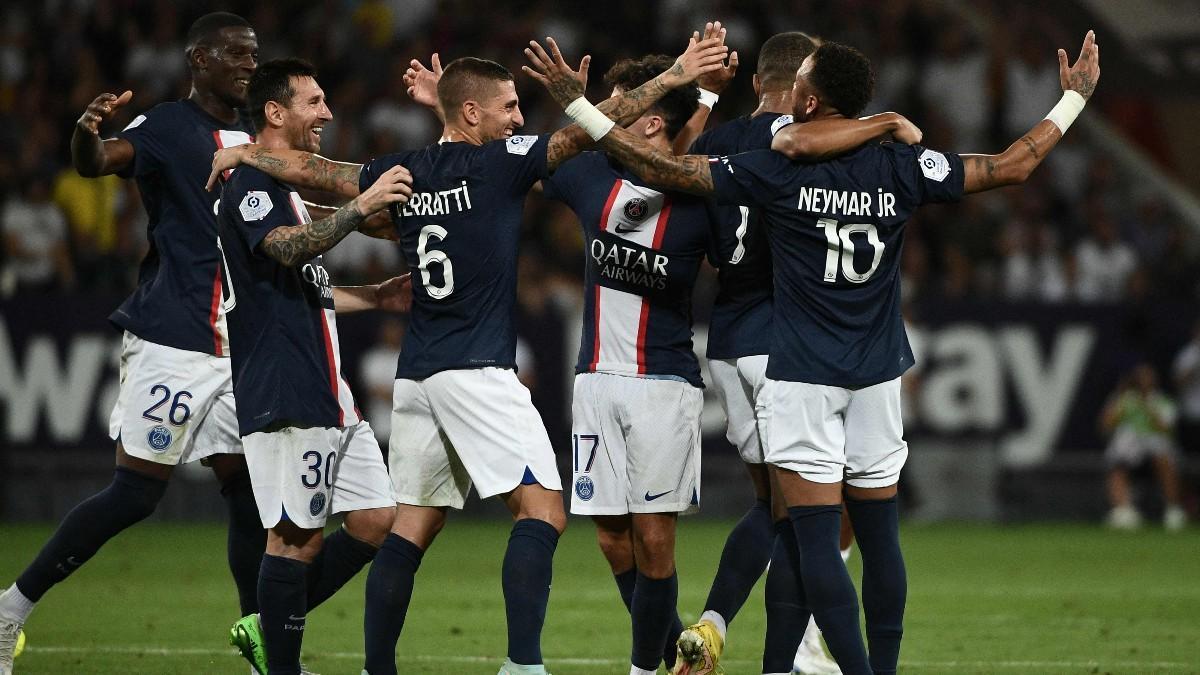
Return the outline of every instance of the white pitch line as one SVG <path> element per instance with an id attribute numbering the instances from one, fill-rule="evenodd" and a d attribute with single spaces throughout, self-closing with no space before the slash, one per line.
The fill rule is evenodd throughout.
<path id="1" fill-rule="evenodd" d="M 1030 660 L 1018 661 L 931 661 L 902 659 L 899 665 L 912 668 L 994 668 L 1017 669 L 1050 668 L 1092 668 L 1177 669 L 1195 667 L 1194 663 L 1167 661 L 1049 661 Z M 25 650 L 31 653 L 54 654 L 84 654 L 93 653 L 165 656 L 238 656 L 238 651 L 230 649 L 170 647 L 115 647 L 107 646 L 85 647 L 53 646 L 30 646 Z M 471 663 L 490 663 L 502 661 L 502 657 L 495 656 L 406 654 L 399 654 L 404 659 L 426 662 Z M 624 659 L 584 658 L 551 658 L 548 662 L 570 665 L 623 666 L 628 662 Z M 318 652 L 312 655 L 323 658 L 345 660 L 360 660 L 364 658 L 364 652 Z M 746 665 L 759 664 L 758 660 L 732 659 L 722 662 L 729 665 Z"/>

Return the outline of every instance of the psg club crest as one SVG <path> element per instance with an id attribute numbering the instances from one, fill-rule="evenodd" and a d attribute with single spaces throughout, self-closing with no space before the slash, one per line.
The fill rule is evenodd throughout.
<path id="1" fill-rule="evenodd" d="M 644 199 L 639 197 L 635 197 L 628 200 L 625 204 L 623 210 L 625 217 L 635 222 L 640 221 L 645 218 L 648 212 L 648 202 Z"/>
<path id="2" fill-rule="evenodd" d="M 310 501 L 310 514 L 314 517 L 319 516 L 325 509 L 327 499 L 325 494 L 322 492 L 317 492 L 312 497 Z"/>
<path id="3" fill-rule="evenodd" d="M 577 497 L 583 501 L 589 501 L 594 495 L 594 482 L 587 476 L 580 476 L 575 483 L 574 489 Z"/>
<path id="4" fill-rule="evenodd" d="M 147 436 L 147 442 L 150 448 L 154 453 L 159 454 L 165 452 L 172 442 L 173 437 L 169 429 L 161 425 L 157 425 L 151 429 Z"/>

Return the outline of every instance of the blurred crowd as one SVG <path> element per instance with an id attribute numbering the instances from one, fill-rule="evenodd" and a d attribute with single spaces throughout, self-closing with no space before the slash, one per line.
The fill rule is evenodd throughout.
<path id="1" fill-rule="evenodd" d="M 963 152 L 998 152 L 1043 116 L 1060 96 L 1055 49 L 1062 45 L 1073 55 L 1081 35 L 1069 34 L 1030 3 L 973 3 L 970 16 L 932 0 L 877 2 L 748 2 L 675 0 L 561 4 L 547 0 L 494 1 L 483 11 L 467 0 L 328 0 L 304 3 L 108 0 L 49 0 L 43 3 L 6 3 L 0 18 L 0 184 L 4 245 L 0 255 L 0 296 L 29 291 L 123 291 L 132 287 L 145 245 L 145 218 L 133 183 L 114 177 L 81 179 L 69 165 L 69 141 L 74 122 L 98 92 L 133 90 L 134 100 L 104 133 L 112 134 L 143 109 L 189 92 L 182 37 L 195 16 L 218 8 L 247 16 L 258 32 L 263 60 L 293 54 L 315 62 L 335 116 L 324 135 L 324 155 L 353 161 L 435 140 L 439 131 L 434 115 L 408 101 L 401 77 L 411 60 L 440 52 L 443 62 L 468 54 L 498 59 L 516 73 L 528 130 L 543 132 L 562 122 L 560 111 L 535 83 L 518 73 L 526 40 L 552 34 L 570 59 L 592 53 L 591 99 L 603 97 L 599 76 L 618 58 L 652 52 L 679 53 L 690 31 L 712 17 L 727 22 L 730 44 L 741 55 L 742 71 L 715 109 L 714 122 L 747 113 L 755 104 L 750 84 L 758 45 L 774 32 L 796 29 L 855 45 L 872 57 L 877 71 L 876 99 L 869 111 L 900 110 L 923 128 L 930 147 Z M 1197 298 L 1196 236 L 1136 177 L 1124 173 L 1074 129 L 1027 185 L 923 211 L 911 222 L 904 255 L 905 292 L 910 300 L 974 298 L 1046 302 L 1134 303 L 1149 297 Z M 522 303 L 536 306 L 575 291 L 582 274 L 581 234 L 571 212 L 534 196 L 527 211 Z M 403 267 L 396 247 L 354 235 L 328 255 L 327 264 L 344 284 L 390 277 Z"/>

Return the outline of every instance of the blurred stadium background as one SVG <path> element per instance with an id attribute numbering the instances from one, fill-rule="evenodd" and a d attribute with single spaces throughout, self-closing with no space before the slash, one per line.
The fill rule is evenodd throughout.
<path id="1" fill-rule="evenodd" d="M 75 121 L 98 92 L 133 89 L 135 99 L 104 132 L 112 134 L 145 108 L 189 92 L 181 38 L 193 18 L 218 8 L 243 14 L 257 28 L 263 59 L 299 55 L 316 63 L 336 119 L 325 131 L 323 155 L 353 161 L 432 142 L 440 131 L 432 114 L 407 100 L 401 77 L 411 57 L 480 55 L 500 61 L 516 73 L 528 130 L 535 134 L 563 123 L 559 109 L 534 82 L 518 74 L 529 38 L 553 35 L 570 59 L 593 54 L 590 99 L 602 98 L 601 73 L 618 58 L 654 52 L 678 54 L 689 32 L 711 18 L 724 21 L 743 68 L 713 113 L 717 122 L 751 111 L 756 46 L 774 32 L 797 29 L 857 46 L 873 59 L 877 72 L 876 97 L 868 112 L 899 110 L 922 127 L 930 147 L 961 152 L 998 152 L 1047 112 L 1059 96 L 1054 50 L 1062 46 L 1074 59 L 1086 28 L 1095 28 L 1104 47 L 1102 81 L 1088 110 L 1027 185 L 923 210 L 909 224 L 902 279 L 919 366 L 906 377 L 906 427 L 913 450 L 901 488 L 909 522 L 950 520 L 1005 524 L 1042 520 L 1100 522 L 1106 514 L 1104 436 L 1098 422 L 1104 403 L 1135 364 L 1149 362 L 1181 409 L 1177 428 L 1184 508 L 1196 519 L 1200 471 L 1200 392 L 1174 381 L 1175 359 L 1197 335 L 1200 287 L 1200 3 L 1193 0 L 986 0 L 968 3 L 933 0 L 762 1 L 686 0 L 593 2 L 424 0 L 273 2 L 57 0 L 5 4 L 0 12 L 0 186 L 4 243 L 0 253 L 0 525 L 52 522 L 110 480 L 113 451 L 106 424 L 117 389 L 119 335 L 105 319 L 132 287 L 145 245 L 145 217 L 133 182 L 117 178 L 83 179 L 70 167 L 68 142 Z M 520 366 L 568 472 L 570 384 L 577 342 L 583 257 L 579 227 L 568 209 L 533 196 L 527 202 L 519 304 Z M 395 356 L 404 320 L 377 315 L 341 319 L 342 350 L 357 398 L 381 437 L 386 434 Z M 704 518 L 740 515 L 750 494 L 740 463 L 724 439 L 720 409 L 710 400 L 705 411 Z M 325 258 L 339 284 L 371 283 L 404 271 L 398 249 L 354 233 Z M 225 513 L 209 471 L 179 470 L 155 519 L 218 522 Z M 707 274 L 696 295 L 696 346 L 702 355 L 715 276 Z M 0 564 L 13 572 L 34 552 L 32 540 L 0 542 Z M 1164 505 L 1148 474 L 1137 499 L 1147 516 L 1156 520 Z M 497 505 L 473 504 L 471 512 L 487 516 Z"/>

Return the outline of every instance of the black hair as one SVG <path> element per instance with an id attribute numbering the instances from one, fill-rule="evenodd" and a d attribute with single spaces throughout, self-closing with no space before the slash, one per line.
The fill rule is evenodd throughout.
<path id="1" fill-rule="evenodd" d="M 484 82 L 514 81 L 512 73 L 502 65 L 493 61 L 471 57 L 463 57 L 453 61 L 445 67 L 437 86 L 438 99 L 444 115 L 449 119 L 453 119 L 454 112 L 467 100 L 479 95 Z"/>
<path id="2" fill-rule="evenodd" d="M 604 76 L 603 81 L 609 87 L 619 87 L 625 91 L 630 91 L 640 86 L 673 66 L 675 59 L 665 55 L 648 55 L 638 59 L 623 59 L 612 66 Z M 663 117 L 668 138 L 673 140 L 694 114 L 699 104 L 699 88 L 694 82 L 685 86 L 670 90 L 649 109 Z"/>
<path id="3" fill-rule="evenodd" d="M 874 75 L 869 59 L 854 47 L 834 42 L 825 42 L 812 54 L 813 66 L 809 76 L 810 81 L 818 91 L 823 104 L 836 110 L 848 118 L 857 118 L 873 97 Z"/>
<path id="4" fill-rule="evenodd" d="M 266 129 L 265 104 L 271 100 L 287 107 L 295 93 L 291 85 L 291 77 L 316 77 L 316 69 L 310 62 L 296 58 L 286 58 L 267 61 L 260 65 L 250 80 L 247 91 L 247 100 L 254 127 L 258 133 Z"/>
<path id="5" fill-rule="evenodd" d="M 186 40 L 188 53 L 197 46 L 210 40 L 222 29 L 230 27 L 240 27 L 251 28 L 250 22 L 238 15 L 227 12 L 213 12 L 202 16 L 192 23 L 187 33 Z"/>
<path id="6" fill-rule="evenodd" d="M 775 34 L 764 42 L 759 51 L 757 73 L 762 87 L 769 89 L 790 89 L 795 80 L 797 71 L 804 60 L 817 49 L 816 44 L 807 34 L 797 31 Z"/>

